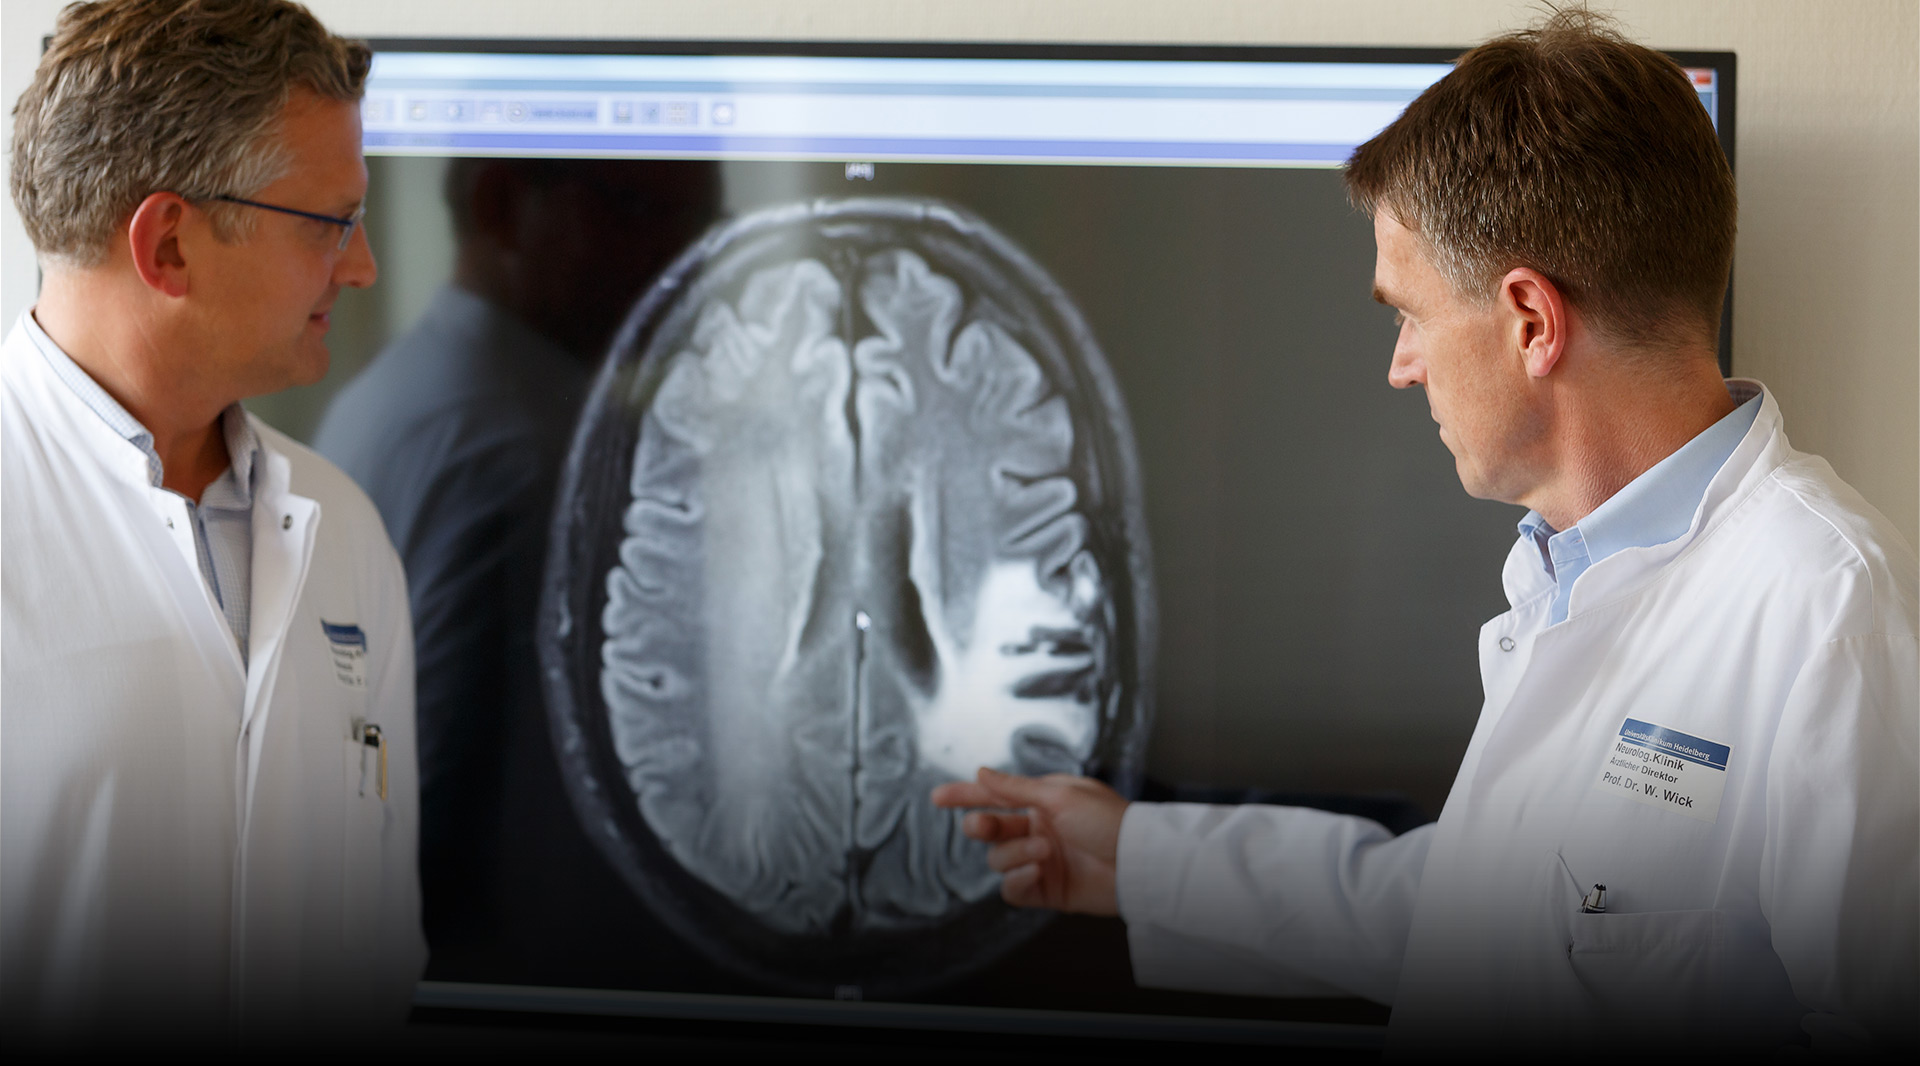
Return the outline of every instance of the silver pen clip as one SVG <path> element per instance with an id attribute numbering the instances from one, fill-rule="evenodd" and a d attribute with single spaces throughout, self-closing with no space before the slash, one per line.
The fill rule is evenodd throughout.
<path id="1" fill-rule="evenodd" d="M 1582 899 L 1581 912 L 1588 914 L 1604 914 L 1607 910 L 1605 899 L 1606 886 L 1596 882 L 1589 893 Z"/>
<path id="2" fill-rule="evenodd" d="M 387 752 L 382 728 L 377 724 L 367 724 L 362 732 L 362 773 L 361 794 L 365 795 L 365 765 L 368 749 L 373 751 L 377 764 L 376 774 L 378 798 L 384 802 L 387 798 Z"/>
<path id="3" fill-rule="evenodd" d="M 1605 896 L 1606 888 L 1605 884 L 1595 883 L 1583 896 L 1580 907 L 1580 913 L 1598 914 L 1606 912 Z M 1556 851 L 1555 855 L 1573 886 L 1575 892 L 1581 891 L 1581 882 L 1574 874 L 1562 853 Z"/>
<path id="4" fill-rule="evenodd" d="M 381 726 L 365 722 L 365 718 L 353 718 L 350 727 L 350 739 L 361 744 L 359 795 L 365 797 L 367 789 L 370 756 L 375 760 L 376 786 L 377 795 L 383 802 L 387 797 L 387 751 Z"/>

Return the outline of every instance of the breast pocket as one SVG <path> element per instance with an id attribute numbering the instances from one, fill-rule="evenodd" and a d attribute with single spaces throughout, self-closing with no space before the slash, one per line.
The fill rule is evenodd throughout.
<path id="1" fill-rule="evenodd" d="M 1718 1019 L 1722 1004 L 1716 1003 L 1719 974 L 1715 973 L 1725 938 L 1725 923 L 1719 911 L 1709 909 L 1639 913 L 1574 914 L 1567 953 L 1574 975 L 1609 1029 L 1630 1025 L 1677 1026 L 1676 1032 L 1696 1031 Z"/>

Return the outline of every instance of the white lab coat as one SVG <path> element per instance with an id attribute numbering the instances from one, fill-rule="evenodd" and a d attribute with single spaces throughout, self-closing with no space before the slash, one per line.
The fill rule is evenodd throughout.
<path id="1" fill-rule="evenodd" d="M 1630 549 L 1598 562 L 1573 585 L 1566 621 L 1548 626 L 1553 587 L 1530 541 L 1517 543 L 1504 570 L 1511 610 L 1487 623 L 1479 636 L 1485 705 L 1438 823 L 1395 838 L 1365 820 L 1291 808 L 1133 804 L 1121 827 L 1117 888 L 1141 984 L 1273 995 L 1354 994 L 1393 1004 L 1389 1048 L 1524 1048 L 1587 1054 L 1656 1054 L 1690 1042 L 1763 1045 L 1866 1034 L 1882 1042 L 1912 1042 L 1920 1010 L 1920 774 L 1916 758 L 1916 564 L 1899 535 L 1819 458 L 1791 451 L 1772 395 L 1707 492 L 1687 535 L 1662 546 Z M 1618 745 L 1627 718 L 1726 746 L 1724 771 L 1689 763 L 1674 773 L 1694 803 L 1623 794 Z M 1581 913 L 1582 896 L 1605 883 L 1607 913 Z"/>
<path id="2" fill-rule="evenodd" d="M 405 586 L 398 560 L 369 501 L 337 468 L 255 420 L 261 444 L 254 495 L 250 670 L 199 571 L 184 500 L 149 483 L 145 457 L 75 397 L 17 325 L 0 351 L 4 571 L 0 579 L 0 1008 L 12 1037 L 54 1041 L 163 1035 L 200 1040 L 342 1032 L 368 1020 L 403 1020 L 426 955 L 418 919 L 412 646 Z M 388 744 L 386 800 L 378 797 L 377 754 L 352 736 L 356 721 L 380 725 Z M 322 630 L 323 622 L 364 632 L 365 655 Z"/>

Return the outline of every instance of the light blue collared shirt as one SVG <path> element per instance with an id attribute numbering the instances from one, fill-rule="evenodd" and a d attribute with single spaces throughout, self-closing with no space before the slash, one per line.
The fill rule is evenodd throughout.
<path id="1" fill-rule="evenodd" d="M 222 430 L 231 466 L 204 490 L 200 501 L 186 500 L 202 575 L 234 634 L 243 665 L 248 661 L 252 541 L 251 522 L 253 479 L 259 441 L 239 404 L 230 405 L 222 414 Z M 150 485 L 163 488 L 163 463 L 155 448 L 153 435 L 56 344 L 30 314 L 24 316 L 26 333 L 56 375 L 88 408 L 104 420 L 115 432 L 146 454 Z"/>
<path id="2" fill-rule="evenodd" d="M 1756 420 L 1762 401 L 1757 386 L 1728 383 L 1738 407 L 1616 493 L 1567 531 L 1556 531 L 1537 512 L 1529 511 L 1517 526 L 1521 536 L 1531 539 L 1540 551 L 1543 568 L 1557 583 L 1549 624 L 1565 621 L 1571 590 L 1578 578 L 1595 563 L 1627 548 L 1652 546 L 1669 542 L 1686 533 L 1712 479 L 1731 456 Z"/>

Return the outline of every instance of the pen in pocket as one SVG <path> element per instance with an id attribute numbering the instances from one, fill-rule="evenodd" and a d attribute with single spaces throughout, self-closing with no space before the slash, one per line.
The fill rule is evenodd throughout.
<path id="1" fill-rule="evenodd" d="M 354 719 L 354 736 L 363 746 L 361 758 L 361 779 L 359 794 L 364 796 L 366 791 L 367 761 L 370 748 L 377 761 L 376 776 L 376 789 L 379 800 L 387 800 L 387 752 L 382 728 L 377 724 L 366 723 L 361 719 Z"/>

